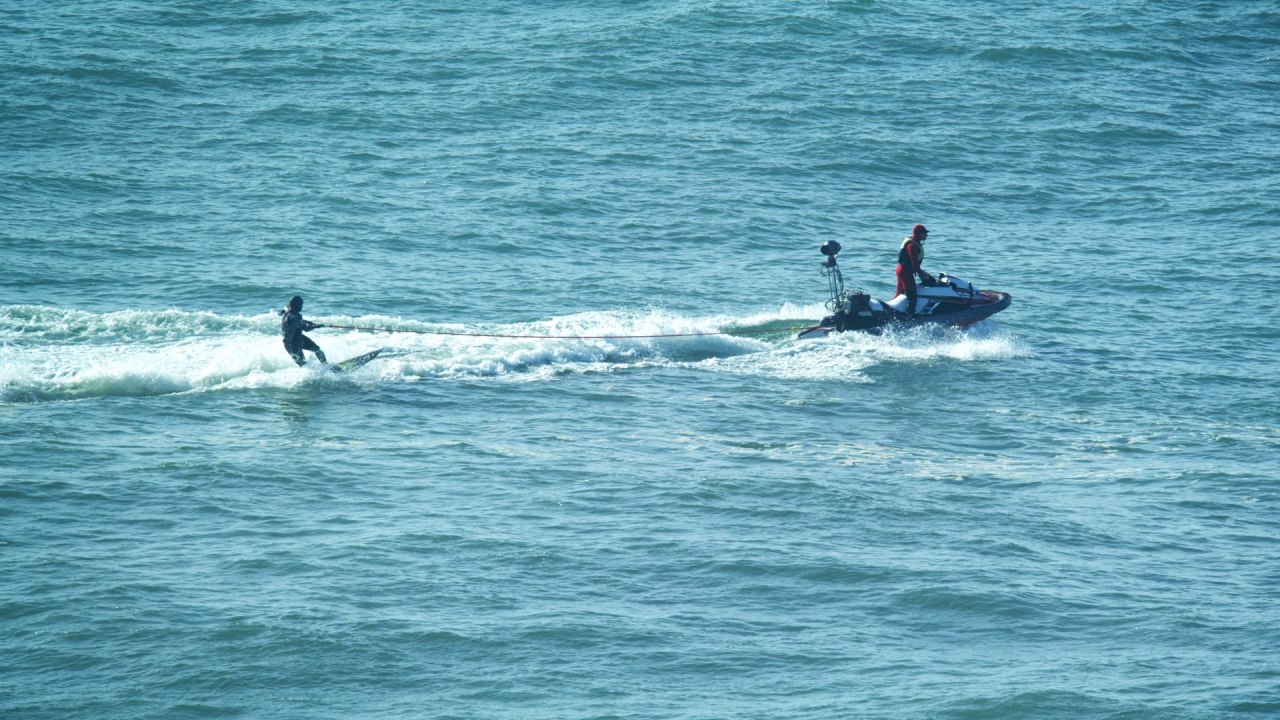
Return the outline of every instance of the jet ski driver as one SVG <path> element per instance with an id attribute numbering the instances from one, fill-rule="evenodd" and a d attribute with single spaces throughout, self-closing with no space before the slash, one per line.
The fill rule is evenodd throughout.
<path id="1" fill-rule="evenodd" d="M 317 344 L 303 333 L 323 326 L 303 319 L 301 312 L 303 305 L 303 298 L 295 295 L 290 300 L 286 309 L 279 311 L 282 317 L 281 326 L 284 347 L 296 363 L 300 366 L 304 366 L 306 361 L 303 351 L 308 350 L 314 353 L 317 359 L 323 364 L 327 365 L 326 356 Z"/>
<path id="2" fill-rule="evenodd" d="M 922 270 L 921 266 L 924 256 L 923 242 L 927 239 L 928 231 L 924 225 L 916 224 L 912 230 L 912 235 L 903 240 L 899 251 L 896 269 L 897 285 L 896 293 L 907 295 L 907 317 L 914 317 L 916 308 L 917 294 L 917 286 L 914 276 L 919 275 L 922 284 L 933 285 L 937 283 L 935 278 Z"/>

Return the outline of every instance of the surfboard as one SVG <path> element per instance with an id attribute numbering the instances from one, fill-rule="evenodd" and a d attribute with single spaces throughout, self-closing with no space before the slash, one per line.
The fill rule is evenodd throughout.
<path id="1" fill-rule="evenodd" d="M 380 348 L 370 352 L 330 365 L 333 372 L 344 372 L 356 369 L 366 364 L 376 358 L 384 349 Z"/>

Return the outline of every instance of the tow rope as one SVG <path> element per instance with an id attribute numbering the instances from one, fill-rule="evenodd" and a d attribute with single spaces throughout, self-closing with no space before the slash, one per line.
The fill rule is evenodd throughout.
<path id="1" fill-rule="evenodd" d="M 488 338 L 557 340 L 616 339 L 645 339 L 683 337 L 694 337 L 724 335 L 729 336 L 792 332 L 808 326 L 795 326 L 783 328 L 728 331 L 717 331 L 631 335 L 545 335 L 523 334 L 481 333 L 403 329 L 322 324 L 315 324 L 317 328 L 330 328 L 372 332 L 407 333 L 430 335 Z"/>

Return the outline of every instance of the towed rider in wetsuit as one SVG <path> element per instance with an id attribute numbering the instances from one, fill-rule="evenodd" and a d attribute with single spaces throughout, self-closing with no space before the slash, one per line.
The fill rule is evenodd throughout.
<path id="1" fill-rule="evenodd" d="M 290 300 L 286 309 L 279 311 L 282 317 L 281 326 L 284 347 L 299 366 L 304 366 L 306 361 L 303 351 L 308 350 L 314 353 L 320 362 L 327 365 L 327 360 L 325 355 L 318 345 L 303 333 L 323 326 L 303 319 L 301 313 L 303 305 L 303 299 L 299 296 L 294 296 Z"/>
<path id="2" fill-rule="evenodd" d="M 896 269 L 897 285 L 896 293 L 907 295 L 907 317 L 914 317 L 917 298 L 917 287 L 914 276 L 918 275 L 922 283 L 928 285 L 936 284 L 936 280 L 920 268 L 924 255 L 923 244 L 929 232 L 921 223 L 913 227 L 911 236 L 904 239 L 899 251 Z"/>

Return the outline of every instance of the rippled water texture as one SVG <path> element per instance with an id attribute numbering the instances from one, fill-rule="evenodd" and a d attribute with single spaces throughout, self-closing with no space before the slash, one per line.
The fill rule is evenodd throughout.
<path id="1" fill-rule="evenodd" d="M 1272 2 L 912 2 L 337 3 L 85 2 L 0 6 L 0 716 L 7 718 L 1255 718 L 1280 712 L 1277 602 L 1278 324 L 1268 292 L 1280 237 L 1280 13 Z M 917 221 L 930 226 L 925 265 L 1013 295 L 1010 309 L 974 327 L 794 339 L 827 312 L 817 246 L 836 238 L 847 286 L 888 298 L 899 241 Z M 385 347 L 378 361 L 349 374 L 295 366 L 281 346 L 276 308 L 301 293 L 314 338 L 334 360 Z"/>

